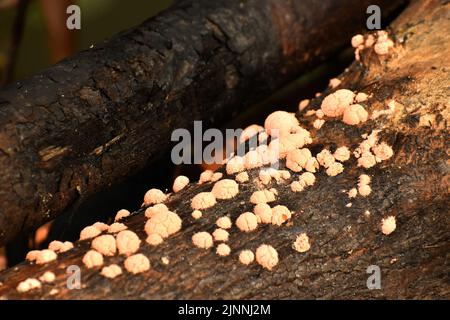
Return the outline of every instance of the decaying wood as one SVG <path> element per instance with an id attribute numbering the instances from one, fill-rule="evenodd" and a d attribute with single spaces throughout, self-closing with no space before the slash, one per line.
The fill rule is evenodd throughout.
<path id="1" fill-rule="evenodd" d="M 449 113 L 448 98 L 450 41 L 448 32 L 450 4 L 432 0 L 414 2 L 391 26 L 396 40 L 395 50 L 386 58 L 379 57 L 369 48 L 362 53 L 362 64 L 355 62 L 341 77 L 341 87 L 372 94 L 366 106 L 371 114 L 376 110 L 386 109 L 386 103 L 392 99 L 397 101 L 394 115 L 383 116 L 359 126 L 346 126 L 339 120 L 328 120 L 319 131 L 312 129 L 312 117 L 307 117 L 304 112 L 298 115 L 303 125 L 314 133 L 314 142 L 311 147 L 316 153 L 324 147 L 333 148 L 344 145 L 354 148 L 362 141 L 361 135 L 381 128 L 380 139 L 393 146 L 395 154 L 391 159 L 367 170 L 358 167 L 354 158 L 345 164 L 345 172 L 335 177 L 328 177 L 321 169 L 315 185 L 299 193 L 291 193 L 288 183 L 272 184 L 279 192 L 278 202 L 295 211 L 291 224 L 279 227 L 265 224 L 252 233 L 242 233 L 233 228 L 230 235 L 231 256 L 219 257 L 212 250 L 193 248 L 191 237 L 196 231 L 213 231 L 215 219 L 228 213 L 234 220 L 240 213 L 253 210 L 248 200 L 256 185 L 252 181 L 258 171 L 251 172 L 250 182 L 242 184 L 237 198 L 219 203 L 204 212 L 204 217 L 196 222 L 191 217 L 190 199 L 200 191 L 211 189 L 211 184 L 193 185 L 169 198 L 168 207 L 183 217 L 183 230 L 156 248 L 143 244 L 140 251 L 150 258 L 151 270 L 141 275 L 124 274 L 114 280 L 103 279 L 98 270 L 88 270 L 82 266 L 81 258 L 90 245 L 89 241 L 78 242 L 75 249 L 61 255 L 57 261 L 43 266 L 24 264 L 0 274 L 0 296 L 7 298 L 33 298 L 95 299 L 134 298 L 164 299 L 185 298 L 192 299 L 313 298 L 450 298 L 449 278 L 450 218 L 448 214 L 450 179 L 448 153 L 450 140 L 448 129 Z M 241 249 L 255 249 L 262 243 L 272 244 L 278 251 L 281 262 L 270 272 L 257 265 L 243 266 L 236 259 Z M 57 282 L 26 294 L 20 294 L 14 289 L 21 280 L 41 275 L 46 270 L 55 271 Z M 342 191 L 356 186 L 358 177 L 362 172 L 372 175 L 372 193 L 367 197 L 348 198 Z M 67 290 L 65 269 L 72 264 L 81 266 L 83 289 Z M 368 290 L 366 268 L 375 264 L 381 268 L 381 290 Z M 311 249 L 305 253 L 297 253 L 291 246 L 297 234 L 306 231 L 312 241 Z M 389 236 L 382 235 L 379 221 L 389 215 L 397 217 L 397 229 Z M 145 240 L 143 228 L 146 219 L 141 213 L 124 222 Z M 105 258 L 107 263 L 123 263 L 124 257 Z M 313 99 L 310 109 L 318 108 L 322 98 Z M 164 255 L 171 259 L 168 266 L 160 261 Z M 48 295 L 53 287 L 60 291 L 52 296 Z M 371 215 L 363 214 L 367 209 Z"/>
<path id="2" fill-rule="evenodd" d="M 116 183 L 158 158 L 170 145 L 170 135 L 174 128 L 190 128 L 194 120 L 204 120 L 205 124 L 224 119 L 240 108 L 260 99 L 297 76 L 309 66 L 324 60 L 348 42 L 349 36 L 363 26 L 360 17 L 364 17 L 366 5 L 376 3 L 383 8 L 383 14 L 389 14 L 404 1 L 308 1 L 267 0 L 233 1 L 177 1 L 173 7 L 139 26 L 87 51 L 80 53 L 29 79 L 18 82 L 0 92 L 0 241 L 0 245 L 10 240 L 19 233 L 35 228 L 95 193 Z"/>

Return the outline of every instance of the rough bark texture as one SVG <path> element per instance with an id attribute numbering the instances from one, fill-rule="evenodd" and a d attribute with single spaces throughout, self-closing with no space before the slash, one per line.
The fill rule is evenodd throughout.
<path id="1" fill-rule="evenodd" d="M 190 199 L 200 190 L 211 190 L 211 184 L 193 185 L 169 198 L 168 206 L 183 217 L 183 230 L 158 247 L 142 246 L 141 251 L 151 260 L 151 271 L 135 276 L 126 273 L 112 281 L 99 276 L 99 270 L 87 270 L 80 261 L 89 246 L 89 241 L 78 242 L 74 250 L 61 254 L 58 260 L 43 266 L 24 264 L 0 274 L 0 297 L 16 298 L 112 299 L 116 298 L 183 299 L 236 299 L 369 298 L 450 298 L 449 275 L 450 223 L 448 214 L 450 181 L 448 153 L 449 143 L 448 121 L 449 115 L 448 97 L 450 42 L 448 31 L 450 4 L 433 0 L 415 2 L 391 26 L 397 41 L 395 49 L 387 58 L 380 58 L 369 48 L 362 53 L 362 63 L 356 62 L 341 77 L 341 86 L 373 95 L 365 105 L 369 112 L 386 108 L 386 102 L 394 98 L 397 104 L 395 115 L 378 117 L 360 126 L 346 126 L 339 120 L 328 119 L 321 130 L 314 130 L 311 125 L 313 118 L 299 113 L 302 123 L 314 133 L 313 151 L 344 145 L 354 148 L 362 141 L 361 135 L 375 129 L 382 129 L 381 140 L 393 145 L 395 154 L 391 159 L 367 170 L 357 167 L 355 158 L 345 164 L 345 172 L 335 177 L 329 177 L 320 169 L 315 185 L 300 193 L 291 193 L 288 183 L 273 185 L 280 192 L 277 201 L 295 211 L 291 223 L 280 227 L 262 225 L 255 232 L 241 233 L 234 226 L 230 234 L 231 256 L 219 258 L 213 251 L 193 248 L 190 237 L 197 231 L 213 231 L 216 218 L 228 214 L 234 219 L 242 212 L 253 210 L 248 200 L 256 185 L 252 182 L 241 184 L 238 198 L 220 202 L 212 208 L 204 211 L 204 217 L 196 222 L 191 217 Z M 247 267 L 240 264 L 237 258 L 240 249 L 255 249 L 262 243 L 272 244 L 278 251 L 281 262 L 270 272 L 255 264 Z M 25 278 L 39 276 L 46 270 L 55 271 L 57 282 L 26 294 L 18 294 L 14 287 Z M 372 176 L 372 195 L 350 200 L 342 190 L 356 187 L 358 176 L 365 172 Z M 69 290 L 65 287 L 66 276 L 65 269 L 72 264 L 81 265 L 83 289 Z M 381 268 L 382 290 L 368 290 L 366 267 L 376 265 Z M 312 248 L 304 254 L 292 250 L 291 246 L 297 234 L 305 230 L 312 240 Z M 381 218 L 390 215 L 397 217 L 397 229 L 388 237 L 380 232 Z M 143 228 L 146 218 L 140 213 L 124 222 L 145 240 Z M 106 263 L 122 263 L 124 257 L 106 258 Z M 316 109 L 322 101 L 320 97 L 313 100 L 309 109 Z M 167 266 L 161 263 L 162 256 L 168 256 L 171 262 Z M 53 287 L 60 291 L 53 297 L 48 294 Z M 255 178 L 257 171 L 252 171 L 250 177 Z M 369 216 L 362 214 L 367 210 L 371 211 Z"/>
<path id="2" fill-rule="evenodd" d="M 124 178 L 160 156 L 170 144 L 170 134 L 174 128 L 190 128 L 193 120 L 214 121 L 230 115 L 239 107 L 260 99 L 295 77 L 307 67 L 324 59 L 347 43 L 350 35 L 363 27 L 365 8 L 374 1 L 290 1 L 285 0 L 217 1 L 202 0 L 198 1 L 179 1 L 174 7 L 137 27 L 85 52 L 79 54 L 31 78 L 17 83 L 0 92 L 0 246 L 19 233 L 41 225 L 72 205 Z M 383 7 L 383 13 L 387 14 L 405 1 L 375 1 Z"/>

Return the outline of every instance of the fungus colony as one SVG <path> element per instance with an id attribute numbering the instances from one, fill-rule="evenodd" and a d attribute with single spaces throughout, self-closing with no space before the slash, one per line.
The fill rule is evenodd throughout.
<path id="1" fill-rule="evenodd" d="M 196 220 L 208 215 L 208 210 L 222 201 L 232 201 L 240 192 L 239 184 L 248 184 L 254 186 L 247 203 L 253 206 L 252 212 L 231 213 L 216 220 L 216 228 L 213 232 L 199 231 L 190 236 L 193 246 L 206 251 L 218 243 L 215 251 L 218 256 L 225 257 L 231 254 L 230 242 L 234 224 L 242 234 L 254 232 L 262 224 L 283 227 L 296 213 L 280 202 L 277 190 L 269 186 L 274 180 L 276 184 L 289 182 L 290 190 L 295 193 L 303 192 L 315 185 L 318 172 L 323 171 L 331 180 L 345 171 L 344 163 L 354 156 L 360 170 L 368 169 L 383 161 L 389 160 L 395 154 L 387 142 L 379 142 L 379 129 L 363 136 L 363 140 L 355 150 L 351 151 L 347 146 L 325 147 L 315 155 L 307 146 L 314 142 L 311 133 L 302 127 L 294 114 L 284 111 L 275 111 L 266 118 L 264 126 L 250 125 L 239 138 L 242 143 L 256 135 L 259 141 L 266 141 L 269 145 L 261 145 L 241 156 L 235 155 L 227 159 L 225 169 L 229 177 L 223 178 L 223 173 L 206 170 L 201 173 L 198 184 L 212 184 L 209 190 L 197 193 L 190 199 L 191 217 Z M 99 222 L 84 228 L 80 233 L 80 241 L 90 241 L 90 250 L 84 254 L 82 261 L 86 268 L 98 270 L 101 275 L 110 279 L 121 276 L 123 267 L 128 273 L 137 274 L 150 270 L 150 260 L 140 250 L 143 245 L 159 246 L 182 229 L 183 220 L 177 213 L 169 209 L 165 203 L 170 195 L 154 188 L 146 192 L 143 200 L 146 222 L 143 230 L 147 236 L 144 242 L 121 221 L 130 216 L 130 212 L 125 209 L 118 211 L 111 225 Z M 307 111 L 305 116 L 316 116 L 311 129 L 319 130 L 325 122 L 338 118 L 346 125 L 359 126 L 372 119 L 366 109 L 370 95 L 341 88 L 323 98 L 320 109 Z M 277 250 L 269 244 L 260 244 L 255 251 L 244 249 L 239 252 L 238 261 L 245 266 L 252 264 L 254 260 L 261 266 L 270 271 L 280 262 Z M 351 41 L 358 59 L 361 51 L 372 46 L 378 55 L 386 55 L 394 45 L 385 32 L 378 32 L 378 38 L 355 35 Z M 57 259 L 58 254 L 71 250 L 74 246 L 69 242 L 52 241 L 48 249 L 30 251 L 25 259 L 36 264 L 45 264 Z M 346 192 L 349 198 L 371 196 L 371 178 L 362 172 L 356 185 Z M 38 279 L 30 278 L 23 281 L 16 287 L 20 293 L 43 287 L 41 283 L 52 283 L 55 279 L 55 273 L 46 272 Z M 311 249 L 311 240 L 304 231 L 297 236 L 291 247 L 297 252 L 304 253 Z M 391 234 L 396 228 L 396 217 L 390 216 L 381 220 L 381 232 L 385 235 Z M 173 182 L 172 192 L 179 193 L 190 184 L 189 178 L 179 175 Z M 123 256 L 122 266 L 118 263 L 103 264 L 112 256 Z M 329 87 L 333 90 L 342 86 L 342 80 L 330 79 Z M 285 160 L 286 170 L 277 170 L 270 165 Z M 310 100 L 301 100 L 298 111 L 303 112 L 310 104 Z M 255 180 L 251 181 L 249 172 L 253 169 L 259 170 Z M 162 264 L 169 264 L 168 257 L 161 257 Z M 366 218 L 371 215 L 367 210 Z"/>

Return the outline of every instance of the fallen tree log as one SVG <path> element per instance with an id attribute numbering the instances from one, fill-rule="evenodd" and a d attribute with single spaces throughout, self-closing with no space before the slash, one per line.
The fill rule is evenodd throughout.
<path id="1" fill-rule="evenodd" d="M 257 101 L 297 76 L 309 66 L 324 60 L 344 45 L 352 33 L 362 28 L 366 8 L 372 1 L 298 1 L 215 1 L 204 0 L 200 1 L 180 1 L 170 9 L 137 27 L 87 51 L 82 52 L 31 78 L 9 86 L 0 93 L 0 246 L 18 234 L 37 227 L 95 193 L 112 185 L 158 158 L 170 146 L 170 134 L 174 128 L 191 128 L 193 120 L 217 121 L 252 102 Z M 404 1 L 374 1 L 383 8 L 383 14 L 388 15 Z"/>
<path id="2" fill-rule="evenodd" d="M 393 146 L 394 157 L 369 169 L 358 167 L 354 158 L 347 162 L 343 173 L 334 177 L 327 176 L 322 168 L 316 176 L 316 183 L 302 192 L 292 193 L 288 183 L 272 184 L 279 194 L 277 201 L 295 212 L 289 224 L 281 226 L 263 225 L 253 232 L 245 233 L 231 228 L 229 244 L 233 252 L 227 257 L 219 257 L 213 251 L 194 248 L 190 239 L 195 231 L 214 231 L 216 218 L 228 214 L 234 219 L 243 212 L 253 210 L 248 198 L 258 188 L 253 181 L 259 170 L 251 170 L 249 182 L 240 184 L 240 192 L 234 199 L 220 201 L 213 207 L 203 211 L 204 217 L 198 221 L 191 218 L 191 199 L 198 192 L 211 189 L 211 184 L 191 185 L 186 189 L 170 196 L 166 204 L 183 218 L 183 230 L 155 248 L 143 243 L 140 251 L 150 258 L 151 269 L 140 275 L 124 274 L 113 280 L 102 277 L 97 269 L 86 269 L 80 260 L 90 245 L 90 241 L 77 242 L 75 249 L 60 255 L 58 260 L 45 265 L 23 264 L 0 274 L 0 296 L 4 298 L 111 299 L 123 298 L 172 299 L 222 299 L 383 298 L 450 298 L 449 278 L 450 218 L 448 214 L 450 181 L 448 153 L 449 147 L 448 123 L 450 114 L 448 105 L 449 57 L 448 13 L 450 5 L 436 0 L 415 1 L 391 26 L 396 40 L 395 48 L 389 55 L 381 57 L 370 48 L 361 52 L 361 62 L 355 62 L 341 77 L 340 87 L 364 92 L 371 95 L 365 106 L 371 115 L 385 109 L 388 101 L 395 100 L 396 112 L 378 117 L 358 126 L 347 126 L 340 120 L 328 119 L 319 131 L 312 128 L 313 116 L 306 116 L 305 112 L 319 108 L 322 97 L 313 99 L 308 108 L 298 115 L 303 125 L 313 133 L 312 151 L 345 145 L 354 150 L 362 141 L 361 135 L 380 129 L 380 139 Z M 243 267 L 236 258 L 241 249 L 255 250 L 261 243 L 271 244 L 278 252 L 281 261 L 271 272 L 255 264 Z M 15 289 L 19 282 L 29 277 L 38 277 L 49 269 L 56 274 L 56 282 L 20 295 Z M 354 187 L 361 173 L 370 174 L 373 192 L 368 196 L 351 199 L 343 191 Z M 66 286 L 66 268 L 71 265 L 81 266 L 82 290 L 69 290 Z M 366 285 L 367 269 L 372 264 L 381 269 L 381 290 L 369 290 Z M 124 221 L 129 228 L 145 240 L 144 226 L 146 219 L 141 212 Z M 311 249 L 304 253 L 295 252 L 291 246 L 299 232 L 306 232 L 311 240 Z M 387 216 L 396 216 L 397 229 L 387 237 L 380 232 L 380 220 Z M 123 264 L 123 256 L 105 257 L 107 263 Z M 161 257 L 169 257 L 168 266 L 161 262 Z M 50 295 L 53 287 L 59 291 Z"/>

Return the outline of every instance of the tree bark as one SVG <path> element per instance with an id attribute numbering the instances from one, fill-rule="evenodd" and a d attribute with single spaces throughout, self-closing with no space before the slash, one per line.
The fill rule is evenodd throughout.
<path id="1" fill-rule="evenodd" d="M 217 1 L 202 0 L 198 1 L 180 1 L 173 7 L 139 26 L 58 64 L 35 76 L 10 86 L 0 91 L 0 246 L 21 232 L 25 232 L 37 227 L 93 194 L 118 182 L 159 157 L 170 145 L 171 132 L 176 128 L 191 128 L 193 120 L 217 121 L 259 99 L 293 79 L 310 66 L 324 60 L 348 42 L 349 36 L 362 28 L 366 7 L 374 1 L 292 1 L 283 0 Z M 375 1 L 382 6 L 384 14 L 389 14 L 404 1 Z"/>
<path id="2" fill-rule="evenodd" d="M 170 196 L 167 205 L 183 218 L 183 230 L 156 248 L 143 243 L 140 251 L 151 260 L 151 270 L 140 275 L 124 274 L 113 280 L 104 279 L 97 269 L 89 270 L 82 266 L 81 258 L 90 245 L 90 241 L 78 242 L 75 249 L 60 255 L 57 261 L 41 266 L 24 263 L 0 274 L 0 294 L 3 298 L 60 299 L 177 299 L 241 299 L 372 298 L 411 299 L 450 298 L 449 285 L 450 219 L 448 214 L 450 181 L 448 153 L 449 141 L 448 123 L 449 119 L 448 95 L 449 71 L 448 58 L 450 51 L 448 29 L 448 15 L 450 4 L 435 0 L 415 1 L 391 26 L 396 41 L 395 50 L 383 59 L 368 48 L 362 52 L 361 62 L 355 62 L 341 77 L 341 87 L 371 94 L 367 103 L 363 103 L 370 114 L 386 108 L 386 103 L 392 99 L 397 102 L 394 115 L 378 117 L 359 126 L 347 126 L 339 120 L 328 119 L 320 131 L 312 128 L 314 117 L 305 115 L 305 111 L 319 108 L 323 95 L 313 99 L 309 107 L 298 116 L 304 126 L 313 131 L 314 141 L 311 149 L 315 151 L 345 145 L 354 149 L 362 140 L 361 135 L 380 128 L 381 139 L 394 147 L 394 157 L 367 170 L 357 167 L 355 158 L 345 163 L 345 172 L 335 177 L 328 177 L 321 168 L 314 185 L 299 193 L 292 193 L 288 183 L 273 184 L 279 194 L 277 201 L 295 212 L 289 224 L 279 227 L 264 224 L 252 233 L 241 233 L 234 226 L 230 233 L 231 256 L 219 257 L 211 250 L 196 249 L 191 242 L 191 236 L 198 231 L 213 232 L 216 218 L 228 214 L 234 220 L 240 213 L 253 210 L 248 198 L 258 188 L 253 181 L 259 170 L 250 171 L 250 182 L 241 184 L 237 198 L 218 202 L 214 207 L 203 211 L 203 218 L 195 221 L 191 218 L 190 200 L 197 192 L 211 189 L 211 184 L 191 185 L 181 192 Z M 237 257 L 241 249 L 256 249 L 262 242 L 277 248 L 280 262 L 272 271 L 267 271 L 255 263 L 249 266 L 240 265 Z M 38 277 L 47 270 L 54 271 L 57 277 L 55 283 L 25 294 L 19 294 L 15 289 L 19 282 L 29 277 Z M 351 199 L 342 191 L 356 186 L 358 178 L 364 172 L 372 177 L 370 196 Z M 66 268 L 70 265 L 80 265 L 82 273 L 82 290 L 66 289 Z M 379 266 L 381 271 L 381 290 L 368 290 L 366 269 L 371 265 Z M 295 252 L 291 246 L 299 232 L 307 232 L 312 242 L 311 249 L 305 253 Z M 146 220 L 141 211 L 124 222 L 145 240 L 144 224 Z M 389 237 L 380 232 L 380 219 L 390 215 L 396 216 L 397 228 Z M 105 258 L 106 263 L 123 263 L 124 256 Z M 164 255 L 171 259 L 168 266 L 160 261 Z M 48 294 L 53 287 L 59 290 L 55 295 Z"/>

